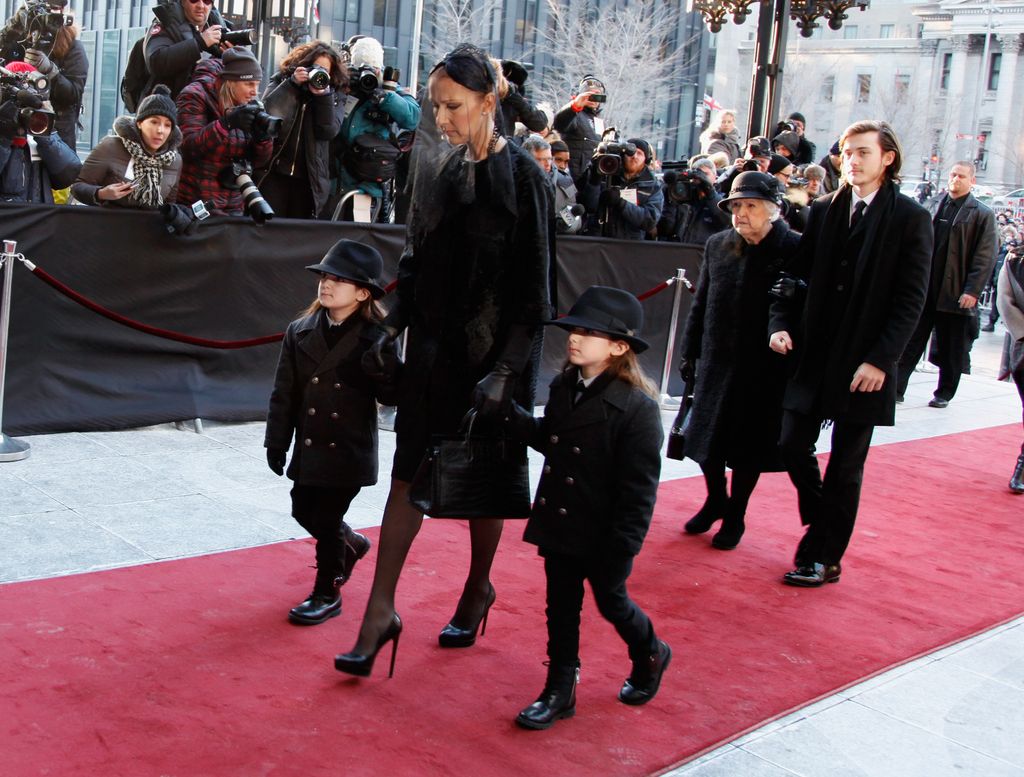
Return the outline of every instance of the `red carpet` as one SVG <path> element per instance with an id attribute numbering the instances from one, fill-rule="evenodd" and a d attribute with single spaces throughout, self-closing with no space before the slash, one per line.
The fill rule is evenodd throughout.
<path id="1" fill-rule="evenodd" d="M 0 696 L 3 700 L 0 769 L 4 775 L 438 775 L 643 775 L 664 769 L 800 705 L 899 663 L 1021 614 L 1024 584 L 1017 573 L 1024 550 L 1023 497 L 1010 496 L 1004 486 L 1021 439 L 1016 425 L 873 449 L 869 459 L 861 516 L 840 584 L 815 591 L 780 585 L 800 532 L 792 489 L 784 475 L 766 476 L 751 502 L 748 533 L 737 551 L 713 551 L 705 537 L 685 537 L 678 528 L 704 497 L 700 478 L 663 484 L 652 534 L 636 566 L 631 589 L 676 653 L 657 700 L 643 708 L 625 707 L 615 697 L 629 666 L 620 642 L 587 601 L 577 717 L 544 732 L 520 731 L 511 719 L 541 688 L 544 675 L 543 578 L 534 550 L 518 541 L 522 524 L 509 525 L 493 578 L 499 595 L 485 636 L 470 650 L 442 651 L 435 636 L 454 607 L 467 561 L 465 523 L 444 521 L 425 523 L 398 593 L 405 624 L 394 680 L 386 680 L 387 648 L 369 681 L 336 674 L 331 656 L 352 646 L 373 569 L 366 561 L 345 590 L 346 614 L 322 626 L 300 629 L 285 622 L 285 612 L 309 590 L 311 546 L 298 542 L 120 570 L 0 586 Z"/>

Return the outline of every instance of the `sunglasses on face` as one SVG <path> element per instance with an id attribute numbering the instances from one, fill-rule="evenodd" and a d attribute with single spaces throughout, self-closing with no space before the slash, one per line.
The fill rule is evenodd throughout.
<path id="1" fill-rule="evenodd" d="M 190 4 L 196 5 L 200 3 L 204 5 L 211 6 L 213 5 L 213 0 L 188 0 Z"/>

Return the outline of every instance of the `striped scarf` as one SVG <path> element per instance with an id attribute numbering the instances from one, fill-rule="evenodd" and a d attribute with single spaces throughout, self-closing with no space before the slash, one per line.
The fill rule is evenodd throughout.
<path id="1" fill-rule="evenodd" d="M 135 177 L 138 185 L 133 194 L 133 198 L 146 207 L 156 208 L 163 204 L 163 198 L 161 192 L 161 183 L 164 170 L 170 166 L 176 157 L 176 150 L 172 149 L 156 154 L 151 153 L 139 142 L 120 136 L 122 143 L 132 158 Z"/>

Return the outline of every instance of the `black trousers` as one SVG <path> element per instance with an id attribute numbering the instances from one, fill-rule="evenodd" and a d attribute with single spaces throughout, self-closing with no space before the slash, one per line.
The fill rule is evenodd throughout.
<path id="1" fill-rule="evenodd" d="M 352 530 L 343 519 L 352 501 L 360 491 L 360 487 L 335 488 L 295 484 L 291 491 L 293 517 L 316 541 L 316 554 L 318 573 L 331 580 L 340 573 L 345 543 Z"/>
<path id="2" fill-rule="evenodd" d="M 1013 380 L 1017 388 L 1022 405 L 1022 415 L 1024 415 L 1024 359 L 1012 373 Z M 1024 455 L 1024 443 L 1022 443 L 1021 450 L 1021 455 Z"/>
<path id="3" fill-rule="evenodd" d="M 786 410 L 783 417 L 780 446 L 790 478 L 797 491 L 801 519 L 807 528 L 794 557 L 797 567 L 814 563 L 833 564 L 839 563 L 850 541 L 857 515 L 864 465 L 869 449 L 874 426 L 838 421 L 833 425 L 831 454 L 823 479 L 815 455 L 815 445 L 821 429 L 822 419 Z"/>
<path id="4" fill-rule="evenodd" d="M 956 393 L 965 363 L 973 342 L 972 332 L 973 316 L 935 311 L 932 306 L 926 306 L 916 329 L 898 363 L 897 395 L 904 395 L 911 375 L 927 348 L 930 334 L 934 328 L 939 377 L 938 385 L 934 393 L 935 398 L 951 400 Z"/>
<path id="5" fill-rule="evenodd" d="M 279 218 L 313 219 L 317 217 L 315 203 L 309 181 L 304 178 L 292 178 L 271 169 L 259 184 L 260 192 Z"/>
<path id="6" fill-rule="evenodd" d="M 545 570 L 547 581 L 547 598 L 548 656 L 552 667 L 563 666 L 575 666 L 579 658 L 580 618 L 584 594 L 584 580 L 588 580 L 598 609 L 602 616 L 611 623 L 628 647 L 631 660 L 640 660 L 658 650 L 652 621 L 628 596 L 626 583 L 632 568 L 633 558 L 629 556 L 586 558 L 556 554 L 545 555 Z"/>

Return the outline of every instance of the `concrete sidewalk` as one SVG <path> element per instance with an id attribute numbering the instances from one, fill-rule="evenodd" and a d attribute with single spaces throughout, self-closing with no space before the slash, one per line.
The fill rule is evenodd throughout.
<path id="1" fill-rule="evenodd" d="M 248 547 L 305 536 L 290 516 L 289 481 L 274 476 L 266 467 L 262 423 L 222 424 L 205 421 L 202 435 L 171 425 L 119 432 L 58 434 L 23 438 L 33 446 L 30 459 L 0 464 L 0 583 L 71 574 Z M 673 772 L 677 775 L 822 775 L 1024 775 L 1024 629 L 1020 620 L 892 671 L 773 723 Z M 1002 339 L 1001 326 L 997 334 L 983 334 L 974 351 L 975 374 L 965 376 L 956 399 L 944 411 L 926 407 L 937 376 L 917 372 L 897 415 L 897 426 L 875 431 L 875 445 L 1021 422 L 1021 405 L 1013 385 L 994 381 Z M 354 527 L 378 525 L 383 510 L 394 437 L 381 433 L 381 483 L 360 493 L 347 516 Z M 664 480 L 700 474 L 694 463 L 665 461 L 662 474 Z M 991 464 L 1009 477 L 1014 461 L 1008 452 Z M 531 457 L 534 484 L 541 461 Z M 675 413 L 662 414 L 667 428 Z M 825 433 L 819 450 L 829 448 Z"/>

